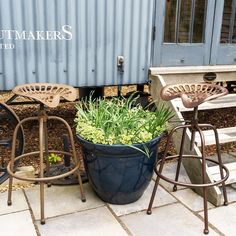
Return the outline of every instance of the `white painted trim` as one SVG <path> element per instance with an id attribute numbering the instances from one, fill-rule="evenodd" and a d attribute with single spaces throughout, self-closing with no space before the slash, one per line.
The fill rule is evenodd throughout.
<path id="1" fill-rule="evenodd" d="M 192 73 L 190 74 L 197 73 L 218 72 L 236 72 L 236 65 L 216 65 L 212 66 L 192 66 L 166 67 L 153 67 L 149 68 L 150 75 L 165 74 L 185 74 Z"/>

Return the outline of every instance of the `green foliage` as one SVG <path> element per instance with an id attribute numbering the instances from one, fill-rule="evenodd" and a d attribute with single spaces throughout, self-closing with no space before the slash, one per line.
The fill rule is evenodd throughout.
<path id="1" fill-rule="evenodd" d="M 49 163 L 53 164 L 58 162 L 62 161 L 62 158 L 56 154 L 52 153 L 50 153 L 47 158 L 48 158 Z"/>
<path id="2" fill-rule="evenodd" d="M 173 116 L 173 112 L 166 108 L 162 105 L 154 111 L 151 111 L 147 109 L 143 109 L 141 105 L 137 104 L 138 97 L 133 95 L 128 99 L 121 99 L 117 98 L 92 100 L 91 96 L 87 99 L 83 100 L 76 104 L 77 113 L 75 121 L 76 123 L 76 132 L 85 139 L 94 143 L 105 144 L 120 144 L 131 145 L 137 143 L 147 142 L 163 133 L 166 129 L 168 120 Z"/>

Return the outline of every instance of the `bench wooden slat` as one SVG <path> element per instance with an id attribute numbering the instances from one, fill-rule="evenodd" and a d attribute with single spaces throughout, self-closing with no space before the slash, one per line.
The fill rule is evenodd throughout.
<path id="1" fill-rule="evenodd" d="M 219 142 L 222 143 L 235 142 L 236 140 L 236 127 L 227 127 L 229 128 L 225 128 L 217 129 L 219 137 Z M 214 145 L 215 143 L 215 138 L 213 130 L 205 130 L 203 132 L 205 136 L 205 144 L 208 145 Z M 197 131 L 196 134 L 195 141 L 197 144 L 197 146 L 201 146 L 199 133 Z"/>
<path id="2" fill-rule="evenodd" d="M 236 164 L 235 162 L 233 163 L 228 163 L 224 165 L 229 169 L 230 175 L 226 182 L 226 184 L 231 184 L 236 182 Z M 219 167 L 217 166 L 210 166 L 212 167 L 208 167 L 209 172 L 211 173 L 211 177 L 212 177 L 214 181 L 217 181 L 221 179 L 220 176 Z"/>

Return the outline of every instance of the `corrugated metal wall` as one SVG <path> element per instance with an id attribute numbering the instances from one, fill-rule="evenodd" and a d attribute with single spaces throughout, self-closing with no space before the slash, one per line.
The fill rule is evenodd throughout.
<path id="1" fill-rule="evenodd" d="M 95 86 L 125 84 L 137 84 L 146 82 L 148 75 L 148 67 L 150 66 L 152 23 L 154 0 L 0 0 L 0 30 L 33 31 L 61 30 L 62 25 L 71 25 L 72 40 L 26 40 L 2 39 L 0 32 L 0 44 L 13 43 L 16 47 L 13 49 L 0 49 L 0 90 L 12 89 L 15 85 L 36 82 L 49 82 L 64 83 L 79 87 L 86 86 Z M 120 73 L 117 69 L 116 61 L 118 54 L 124 56 L 124 73 Z"/>

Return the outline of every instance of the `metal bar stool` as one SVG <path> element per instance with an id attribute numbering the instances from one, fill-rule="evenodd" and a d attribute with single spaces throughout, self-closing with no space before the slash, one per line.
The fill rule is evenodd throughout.
<path id="1" fill-rule="evenodd" d="M 8 172 L 10 175 L 9 181 L 8 198 L 8 205 L 12 205 L 12 189 L 13 177 L 21 180 L 39 182 L 40 186 L 40 198 L 41 220 L 41 224 L 45 224 L 44 207 L 44 184 L 48 183 L 52 180 L 63 178 L 75 172 L 77 172 L 82 201 L 85 202 L 86 200 L 83 189 L 82 181 L 79 168 L 80 166 L 80 162 L 76 156 L 76 152 L 74 144 L 73 134 L 69 125 L 65 120 L 59 117 L 55 116 L 47 116 L 45 109 L 45 106 L 52 108 L 54 108 L 58 106 L 60 102 L 60 96 L 69 101 L 74 101 L 77 97 L 77 90 L 70 86 L 62 84 L 38 83 L 28 84 L 18 86 L 13 89 L 13 93 L 19 96 L 22 96 L 39 102 L 40 106 L 38 116 L 34 117 L 29 117 L 24 119 L 18 123 L 14 131 L 12 145 L 11 161 L 9 163 L 7 167 Z M 16 147 L 17 137 L 18 130 L 27 122 L 31 122 L 34 121 L 39 121 L 39 151 L 36 151 L 23 154 L 16 157 L 15 151 Z M 53 150 L 48 150 L 48 145 L 47 122 L 50 120 L 55 120 L 64 124 L 69 136 L 72 152 L 68 152 Z M 18 176 L 14 171 L 14 162 L 27 156 L 39 156 L 40 161 L 39 170 L 39 178 L 29 178 Z M 49 170 L 49 162 L 47 157 L 49 153 L 65 154 L 69 156 L 73 159 L 74 163 L 74 167 L 69 171 L 65 173 L 55 176 L 48 176 Z M 46 175 L 45 175 L 44 161 L 46 158 Z"/>
<path id="2" fill-rule="evenodd" d="M 183 125 L 179 125 L 172 129 L 169 134 L 168 137 L 164 153 L 163 158 L 158 161 L 157 162 L 154 170 L 157 176 L 147 211 L 149 215 L 153 212 L 151 210 L 153 203 L 154 199 L 160 179 L 162 179 L 170 183 L 174 184 L 173 191 L 177 191 L 177 185 L 184 186 L 192 188 L 195 187 L 199 187 L 203 189 L 204 215 L 204 233 L 208 234 L 209 231 L 208 226 L 207 192 L 207 188 L 213 186 L 217 185 L 222 184 L 222 187 L 224 199 L 224 205 L 228 205 L 227 195 L 226 193 L 225 182 L 229 176 L 229 171 L 222 163 L 218 134 L 216 129 L 213 125 L 209 124 L 199 124 L 197 116 L 198 116 L 198 105 L 204 102 L 224 95 L 228 93 L 227 89 L 221 86 L 207 83 L 201 83 L 197 84 L 186 84 L 168 85 L 163 88 L 161 92 L 161 98 L 166 101 L 168 101 L 178 97 L 182 98 L 183 105 L 187 108 L 193 108 L 194 112 L 192 120 L 189 122 L 187 122 Z M 178 181 L 180 170 L 181 163 L 183 158 L 196 158 L 201 159 L 202 163 L 202 183 L 184 183 Z M 205 157 L 205 140 L 203 132 L 203 128 L 211 129 L 214 131 L 217 155 L 219 161 L 211 160 Z M 184 155 L 183 151 L 185 143 L 186 131 L 188 127 L 191 131 L 191 135 L 190 150 L 192 150 L 194 143 L 195 136 L 195 132 L 199 132 L 201 143 L 201 150 L 202 156 L 192 155 Z M 211 183 L 207 183 L 206 172 L 206 161 L 212 162 L 219 166 L 221 180 Z M 182 135 L 180 149 L 178 155 L 169 156 L 167 157 L 168 150 L 170 146 L 170 142 L 173 135 L 177 130 L 183 130 Z M 175 180 L 168 178 L 162 174 L 162 172 L 164 165 L 167 160 L 171 160 L 178 159 Z"/>

